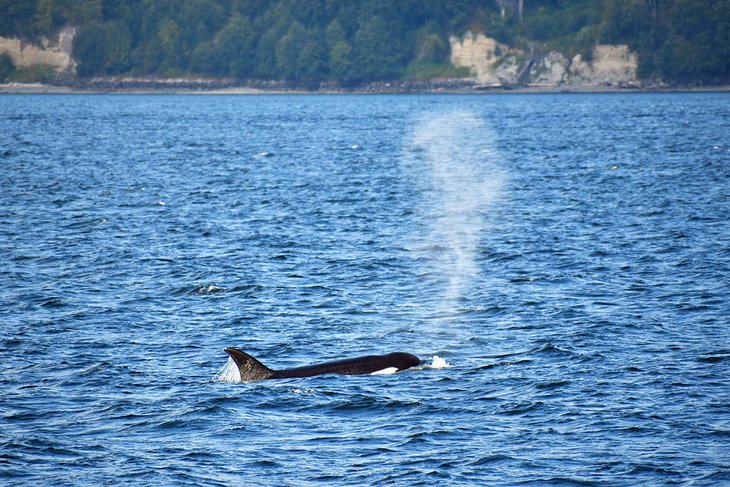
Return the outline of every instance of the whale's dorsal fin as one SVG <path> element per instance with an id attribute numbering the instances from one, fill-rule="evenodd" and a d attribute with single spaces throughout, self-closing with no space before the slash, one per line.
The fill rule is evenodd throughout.
<path id="1" fill-rule="evenodd" d="M 250 355 L 236 348 L 226 348 L 225 351 L 234 361 L 238 367 L 241 382 L 253 382 L 275 377 L 275 371 L 267 367 Z"/>

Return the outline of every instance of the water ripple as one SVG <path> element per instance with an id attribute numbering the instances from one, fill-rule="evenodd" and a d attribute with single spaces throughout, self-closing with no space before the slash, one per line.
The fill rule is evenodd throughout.
<path id="1" fill-rule="evenodd" d="M 107 483 L 197 485 L 280 484 L 626 485 L 728 483 L 729 337 L 728 267 L 730 162 L 728 94 L 602 95 L 176 97 L 172 96 L 17 96 L 0 98 L 0 470 L 4 485 Z M 357 355 L 403 350 L 418 354 L 428 365 L 391 376 L 327 376 L 250 384 L 213 380 L 226 362 L 225 346 L 240 346 L 272 366 L 284 368 Z M 446 359 L 446 367 L 434 367 L 433 355 Z"/>

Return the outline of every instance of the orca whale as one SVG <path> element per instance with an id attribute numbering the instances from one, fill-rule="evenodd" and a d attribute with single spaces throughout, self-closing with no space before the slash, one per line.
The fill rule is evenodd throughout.
<path id="1" fill-rule="evenodd" d="M 419 365 L 422 361 L 414 355 L 402 352 L 396 352 L 384 355 L 372 355 L 340 360 L 281 370 L 274 370 L 267 367 L 250 355 L 236 348 L 227 348 L 223 350 L 231 357 L 238 367 L 241 382 L 253 382 L 268 379 L 293 378 L 308 377 L 326 374 L 357 375 L 391 371 L 395 372 Z"/>

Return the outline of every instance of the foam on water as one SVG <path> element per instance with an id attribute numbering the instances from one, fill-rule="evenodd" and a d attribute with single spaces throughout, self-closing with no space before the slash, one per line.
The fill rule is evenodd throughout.
<path id="1" fill-rule="evenodd" d="M 240 382 L 241 380 L 240 373 L 234 361 L 229 357 L 227 361 L 224 365 L 216 374 L 212 380 L 215 382 Z"/>
<path id="2" fill-rule="evenodd" d="M 434 355 L 431 360 L 431 361 L 430 365 L 426 368 L 435 369 L 442 369 L 450 367 L 450 363 L 449 365 L 446 360 L 441 357 Z"/>

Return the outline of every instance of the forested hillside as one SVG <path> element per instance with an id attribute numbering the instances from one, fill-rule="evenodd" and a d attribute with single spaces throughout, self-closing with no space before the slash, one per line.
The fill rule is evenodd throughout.
<path id="1" fill-rule="evenodd" d="M 204 76 L 285 80 L 300 83 L 334 80 L 343 83 L 466 74 L 449 65 L 449 35 L 461 35 L 467 30 L 481 32 L 509 45 L 528 49 L 559 50 L 567 54 L 590 54 L 592 46 L 599 43 L 627 44 L 640 55 L 640 77 L 686 83 L 728 83 L 730 79 L 730 0 L 0 0 L 0 36 L 17 37 L 31 41 L 54 34 L 62 25 L 73 25 L 79 29 L 73 49 L 79 77 L 106 75 Z"/>

